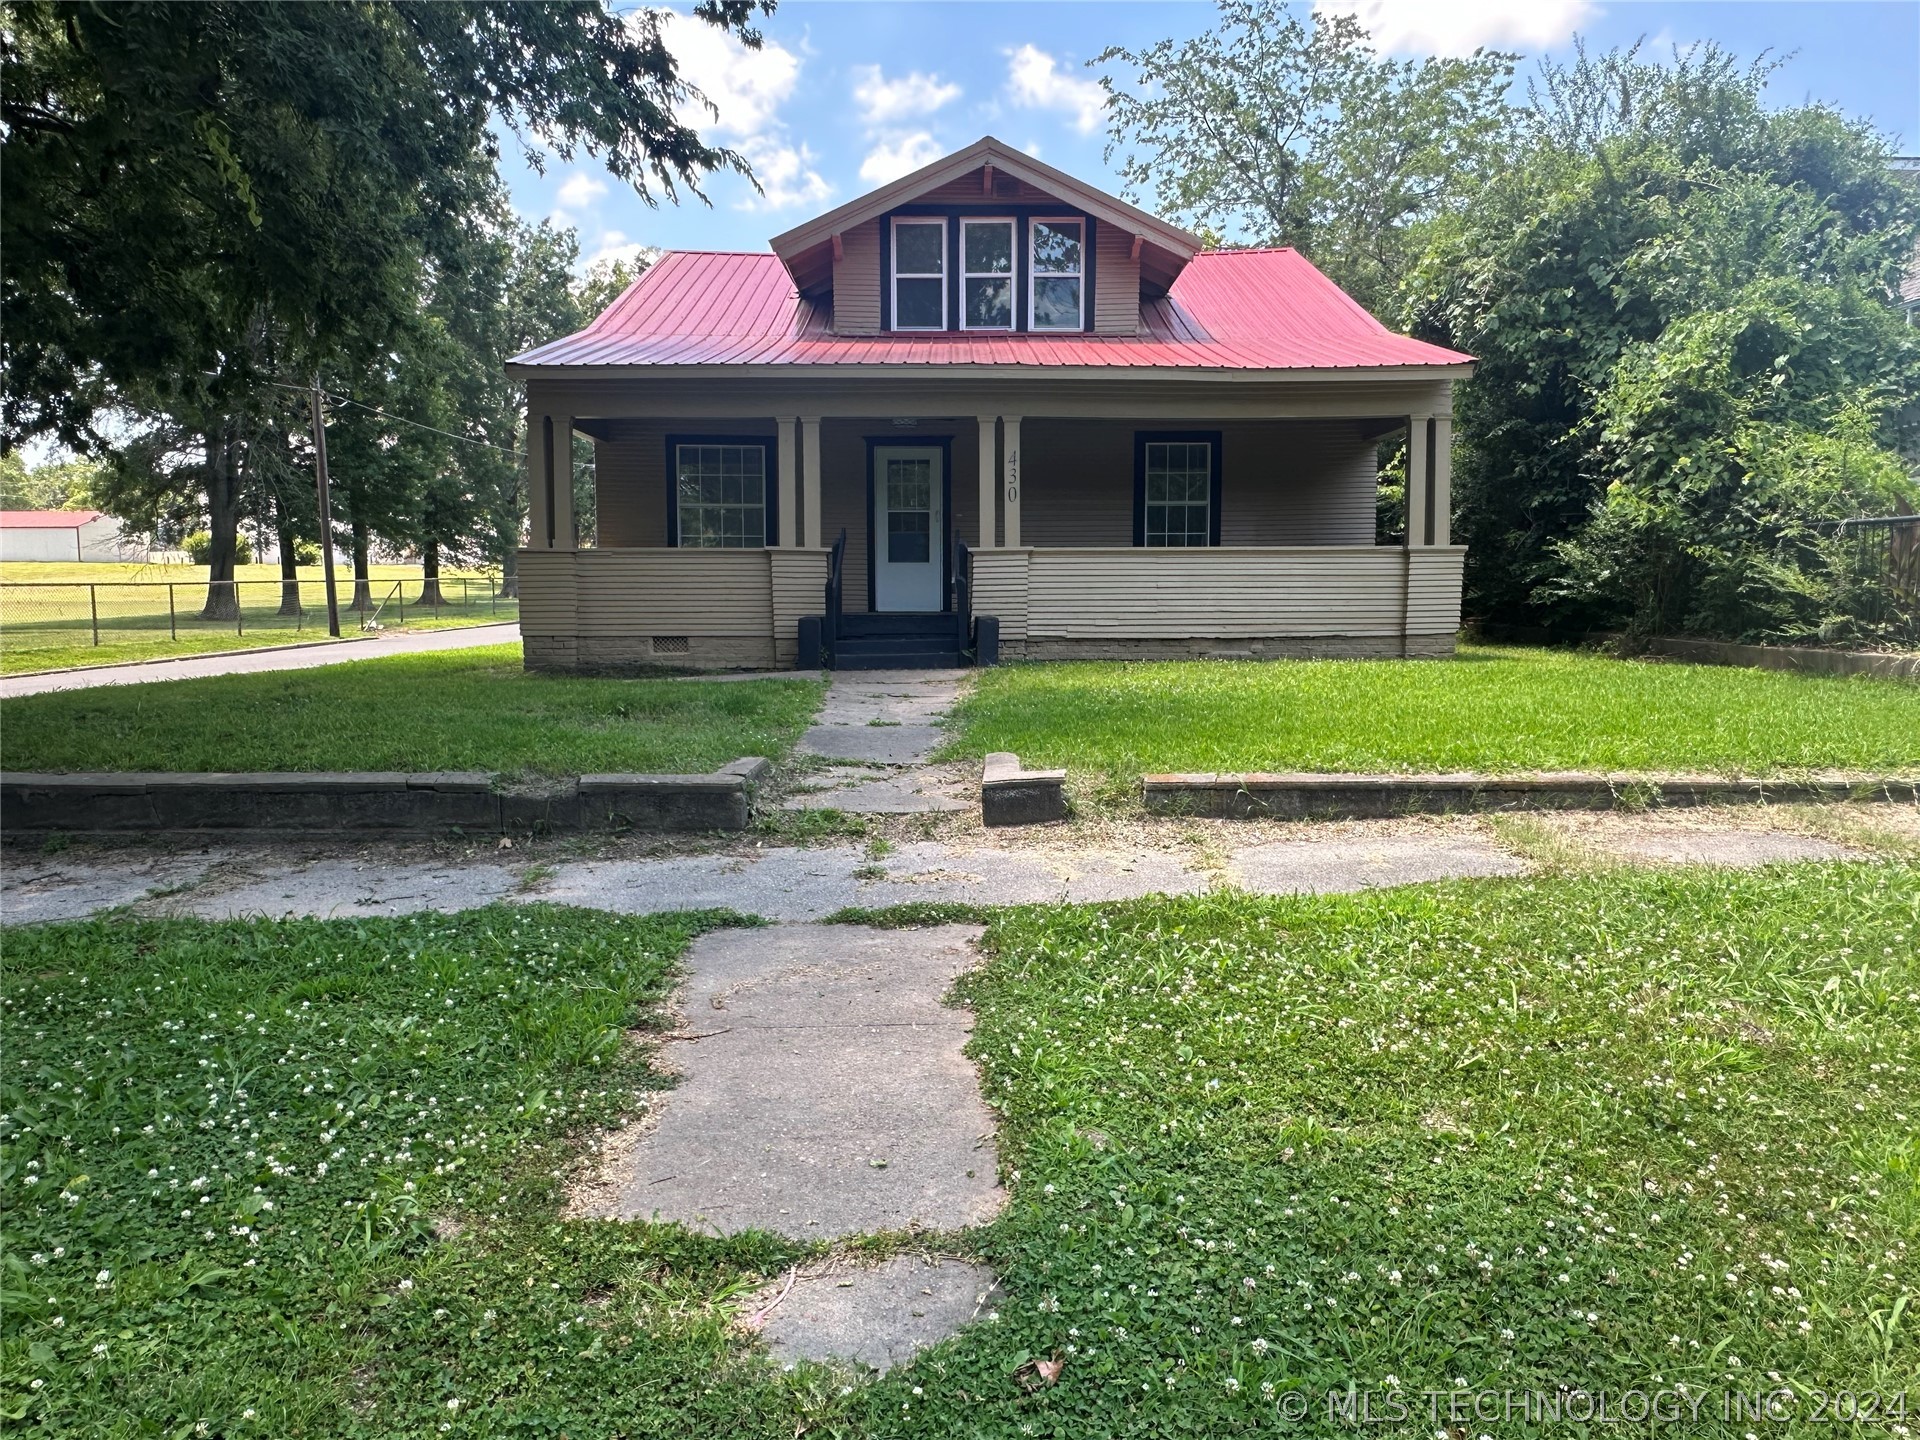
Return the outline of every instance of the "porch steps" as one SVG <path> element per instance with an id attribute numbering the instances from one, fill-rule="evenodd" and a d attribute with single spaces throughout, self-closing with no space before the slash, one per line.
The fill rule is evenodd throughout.
<path id="1" fill-rule="evenodd" d="M 833 660 L 834 668 L 850 670 L 955 668 L 961 664 L 954 617 L 947 613 L 919 614 L 843 614 Z"/>

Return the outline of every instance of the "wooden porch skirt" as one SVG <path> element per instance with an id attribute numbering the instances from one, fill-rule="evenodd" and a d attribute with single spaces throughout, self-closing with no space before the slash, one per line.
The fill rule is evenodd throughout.
<path id="1" fill-rule="evenodd" d="M 798 619 L 821 613 L 828 555 L 818 549 L 651 549 L 522 550 L 519 555 L 520 611 L 525 663 L 529 669 L 615 672 L 669 667 L 677 669 L 747 669 L 791 666 L 795 660 Z"/>
<path id="2" fill-rule="evenodd" d="M 1018 658 L 1170 658 L 1211 655 L 1286 656 L 1450 655 L 1459 623 L 1464 547 L 1319 546 L 1175 548 L 1027 548 L 975 551 L 973 557 L 973 612 L 999 618 L 1002 654 Z M 766 668 L 793 664 L 799 618 L 822 611 L 827 556 L 815 549 L 691 550 L 655 548 L 520 552 L 521 626 L 528 668 L 590 671 Z"/>
<path id="3" fill-rule="evenodd" d="M 1459 623 L 1464 547 L 1327 546 L 1148 549 L 1031 548 L 980 552 L 974 556 L 974 613 L 999 617 L 1002 653 L 1027 658 L 1170 658 L 1188 655 L 1343 656 L 1450 655 Z"/>

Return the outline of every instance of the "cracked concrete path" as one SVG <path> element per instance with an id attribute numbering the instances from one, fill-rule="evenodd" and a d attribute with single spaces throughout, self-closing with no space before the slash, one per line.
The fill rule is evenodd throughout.
<path id="1" fill-rule="evenodd" d="M 943 1002 L 952 983 L 977 958 L 975 927 L 947 926 L 907 931 L 796 925 L 717 932 L 700 938 L 688 951 L 680 1042 L 669 1047 L 683 1078 L 660 1102 L 653 1128 L 611 1147 L 595 1188 L 611 1199 L 602 1212 L 624 1218 L 670 1220 L 722 1235 L 757 1228 L 801 1239 L 826 1239 L 876 1231 L 961 1229 L 993 1219 L 1006 1199 L 998 1184 L 993 1121 L 964 1050 L 972 1013 Z"/>
<path id="2" fill-rule="evenodd" d="M 764 1288 L 753 1298 L 756 1326 L 773 1357 L 784 1362 L 850 1360 L 881 1372 L 909 1362 L 920 1351 L 953 1334 L 981 1314 L 999 1298 L 995 1276 L 989 1267 L 947 1257 L 906 1253 L 871 1265 L 836 1258 L 801 1270 Z"/>
<path id="3" fill-rule="evenodd" d="M 796 754 L 839 762 L 804 774 L 784 809 L 833 808 L 868 814 L 964 811 L 976 801 L 955 793 L 950 778 L 928 772 L 929 759 L 943 737 L 940 725 L 970 673 L 966 670 L 907 671 L 840 671 L 833 674 L 819 715 L 797 744 Z"/>

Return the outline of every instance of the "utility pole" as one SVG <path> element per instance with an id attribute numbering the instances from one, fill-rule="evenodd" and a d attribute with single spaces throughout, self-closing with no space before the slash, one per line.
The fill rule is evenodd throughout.
<path id="1" fill-rule="evenodd" d="M 334 638 L 341 636 L 331 529 L 330 498 L 322 391 L 316 373 L 310 398 L 316 465 L 316 485 L 320 542 L 328 618 L 328 634 Z"/>

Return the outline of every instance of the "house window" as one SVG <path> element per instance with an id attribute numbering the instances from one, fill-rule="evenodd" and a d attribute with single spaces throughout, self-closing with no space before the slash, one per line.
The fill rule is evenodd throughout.
<path id="1" fill-rule="evenodd" d="M 684 548 L 760 548 L 769 544 L 765 445 L 757 443 L 683 443 L 675 445 L 677 544 Z"/>
<path id="2" fill-rule="evenodd" d="M 1144 440 L 1142 447 L 1141 488 L 1141 544 L 1150 547 L 1204 547 L 1212 543 L 1216 447 L 1212 439 Z"/>
<path id="3" fill-rule="evenodd" d="M 1034 330 L 1079 330 L 1083 328 L 1083 222 L 1079 220 L 1034 220 L 1031 227 L 1030 327 Z"/>
<path id="4" fill-rule="evenodd" d="M 892 227 L 893 247 L 893 327 L 898 330 L 946 330 L 946 222 L 943 218 L 928 220 L 895 220 Z"/>
<path id="5" fill-rule="evenodd" d="M 1011 219 L 961 220 L 962 280 L 962 324 L 965 329 L 1011 329 L 1013 325 L 1014 223 Z"/>

